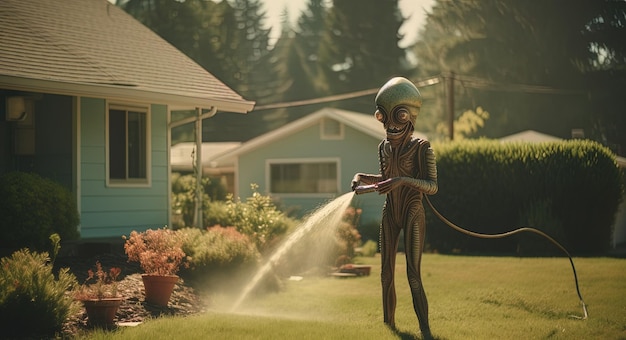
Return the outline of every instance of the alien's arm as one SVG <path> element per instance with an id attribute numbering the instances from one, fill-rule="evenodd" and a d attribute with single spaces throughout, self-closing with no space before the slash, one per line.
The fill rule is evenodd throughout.
<path id="1" fill-rule="evenodd" d="M 411 187 L 428 195 L 433 195 L 437 193 L 438 189 L 437 177 L 436 158 L 433 150 L 429 147 L 425 153 L 426 159 L 426 163 L 425 161 L 427 175 L 425 179 L 421 179 L 409 177 L 403 177 L 403 185 Z"/>
<path id="2" fill-rule="evenodd" d="M 382 176 L 380 175 L 374 174 L 358 173 L 353 177 L 352 184 L 353 191 L 355 187 L 361 185 L 366 185 L 375 184 L 382 180 Z"/>

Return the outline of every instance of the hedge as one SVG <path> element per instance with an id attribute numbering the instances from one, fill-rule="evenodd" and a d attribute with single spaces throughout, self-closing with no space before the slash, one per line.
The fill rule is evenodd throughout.
<path id="1" fill-rule="evenodd" d="M 462 227 L 476 232 L 493 234 L 508 231 L 523 226 L 535 227 L 546 232 L 566 247 L 573 254 L 601 253 L 610 246 L 613 222 L 622 196 L 624 186 L 622 170 L 617 165 L 614 154 L 601 144 L 586 140 L 576 140 L 542 143 L 504 143 L 488 140 L 443 143 L 433 145 L 437 158 L 439 193 L 430 197 L 436 208 L 449 220 Z M 496 240 L 487 240 L 470 237 L 453 230 L 437 219 L 430 209 L 426 207 L 428 222 L 427 242 L 432 250 L 443 252 L 476 252 L 483 253 L 516 252 L 533 255 L 555 248 L 549 243 L 532 234 Z"/>
<path id="2" fill-rule="evenodd" d="M 63 240 L 72 240 L 78 238 L 79 215 L 76 202 L 70 191 L 55 181 L 45 178 L 33 173 L 17 172 L 13 172 L 0 175 L 0 248 L 17 249 L 24 247 L 39 251 L 46 251 L 49 247 L 49 236 L 54 233 L 58 233 Z"/>

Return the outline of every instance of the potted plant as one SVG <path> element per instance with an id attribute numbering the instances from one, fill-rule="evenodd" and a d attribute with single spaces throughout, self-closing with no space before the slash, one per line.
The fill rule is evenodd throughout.
<path id="1" fill-rule="evenodd" d="M 117 311 L 123 299 L 118 290 L 117 283 L 117 279 L 122 270 L 117 267 L 111 267 L 108 273 L 104 270 L 101 264 L 97 260 L 95 273 L 92 269 L 88 269 L 88 276 L 83 284 L 77 288 L 73 295 L 75 299 L 82 302 L 88 316 L 88 320 L 89 324 L 97 326 L 110 326 L 114 324 L 114 319 Z M 89 282 L 96 281 L 93 283 Z"/>
<path id="2" fill-rule="evenodd" d="M 182 248 L 182 242 L 172 230 L 164 228 L 160 228 L 155 230 L 149 229 L 143 232 L 132 231 L 129 237 L 125 237 L 124 250 L 128 257 L 128 261 L 133 261 L 138 262 L 145 273 L 142 275 L 145 291 L 145 300 L 149 303 L 161 306 L 167 306 L 172 292 L 179 278 L 176 274 L 182 265 L 188 265 L 185 261 L 186 256 Z"/>

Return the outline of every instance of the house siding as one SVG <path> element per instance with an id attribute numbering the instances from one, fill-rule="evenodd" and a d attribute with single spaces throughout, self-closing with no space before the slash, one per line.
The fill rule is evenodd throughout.
<path id="1" fill-rule="evenodd" d="M 164 194 L 169 192 L 167 144 L 166 126 L 167 109 L 165 105 L 150 105 L 151 141 L 151 179 L 149 187 L 106 187 L 106 124 L 106 99 L 88 98 L 81 98 L 80 106 L 81 110 L 80 117 L 81 132 L 80 141 L 81 238 L 112 237 L 127 235 L 133 230 L 162 227 L 168 223 L 169 213 L 167 198 Z"/>
<path id="2" fill-rule="evenodd" d="M 22 122 L 5 121 L 3 110 L 6 104 L 5 96 L 0 101 L 0 173 L 15 171 L 36 173 L 41 176 L 52 180 L 62 185 L 68 190 L 72 191 L 72 132 L 73 106 L 72 97 L 37 93 L 32 93 L 33 111 L 29 112 L 26 120 Z M 18 131 L 32 131 L 32 137 L 18 138 Z"/>
<path id="3" fill-rule="evenodd" d="M 67 96 L 47 95 L 43 95 L 41 100 L 35 102 L 35 120 L 34 124 L 35 128 L 36 144 L 36 172 L 42 176 L 53 180 L 61 184 L 71 191 L 73 189 L 72 180 L 72 130 L 73 108 L 72 97 Z"/>

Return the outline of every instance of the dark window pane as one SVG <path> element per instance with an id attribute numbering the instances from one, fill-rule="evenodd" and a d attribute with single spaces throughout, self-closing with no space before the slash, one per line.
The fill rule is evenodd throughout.
<path id="1" fill-rule="evenodd" d="M 129 178 L 146 178 L 146 114 L 138 112 L 128 112 L 128 172 Z"/>
<path id="2" fill-rule="evenodd" d="M 126 179 L 126 112 L 119 110 L 110 110 L 109 115 L 109 175 L 111 179 Z"/>
<path id="3" fill-rule="evenodd" d="M 148 150 L 147 145 L 147 113 L 132 111 L 113 109 L 109 109 L 109 179 L 118 180 L 141 179 L 147 179 L 147 154 Z"/>
<path id="4" fill-rule="evenodd" d="M 327 163 L 296 163 L 274 164 L 270 164 L 270 191 L 274 193 L 335 193 L 337 190 L 337 164 L 332 161 Z"/>

